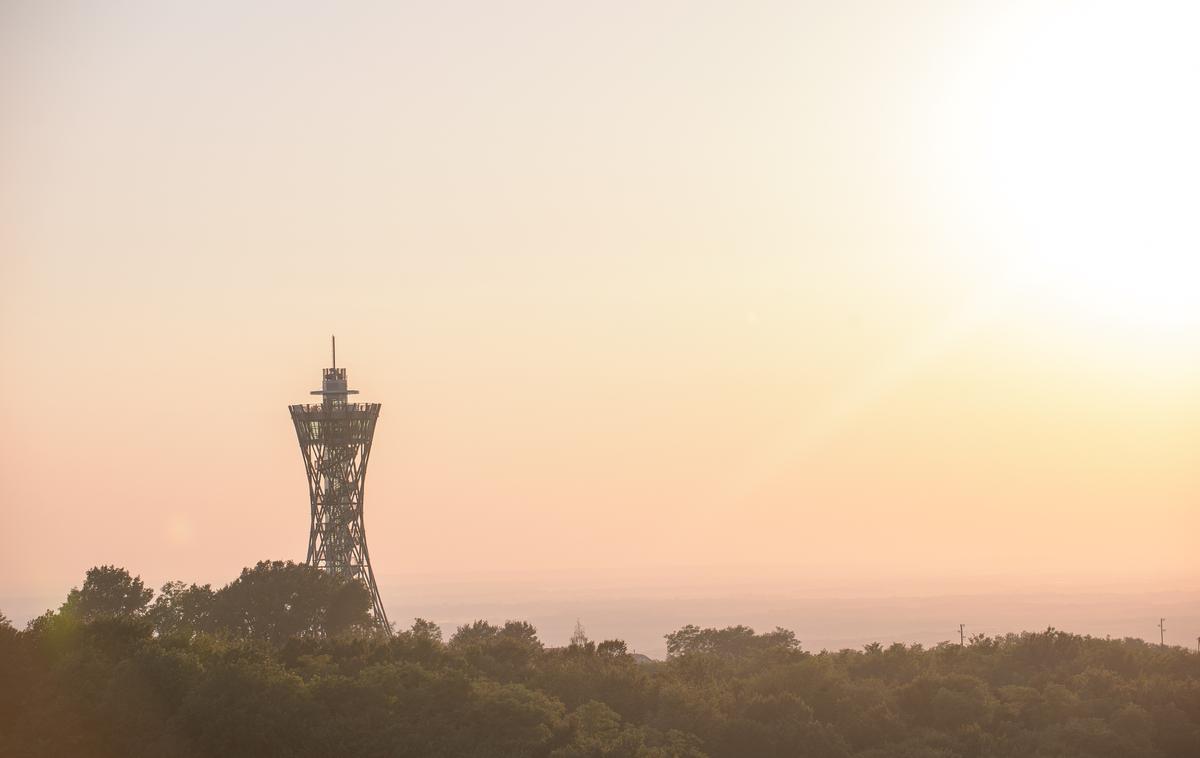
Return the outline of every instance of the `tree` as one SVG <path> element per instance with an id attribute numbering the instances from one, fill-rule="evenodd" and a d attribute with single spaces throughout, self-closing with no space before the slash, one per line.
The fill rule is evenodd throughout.
<path id="1" fill-rule="evenodd" d="M 754 653 L 772 651 L 794 651 L 799 649 L 800 643 L 792 631 L 777 627 L 774 631 L 757 635 L 752 628 L 741 625 L 721 629 L 709 628 L 702 629 L 694 625 L 687 625 L 666 636 L 668 656 L 674 657 L 690 654 L 708 653 L 731 657 L 740 657 Z"/>
<path id="2" fill-rule="evenodd" d="M 492 677 L 503 682 L 522 680 L 528 675 L 530 663 L 543 652 L 543 645 L 537 637 L 536 629 L 528 622 L 506 621 L 503 627 L 497 627 L 483 620 L 477 620 L 471 624 L 460 626 L 450 640 L 449 648 Z"/>
<path id="3" fill-rule="evenodd" d="M 480 619 L 468 624 L 460 625 L 452 636 L 449 643 L 452 647 L 461 648 L 472 645 L 477 645 L 495 638 L 499 634 L 499 629 L 485 620 Z"/>
<path id="4" fill-rule="evenodd" d="M 370 613 L 373 603 L 370 591 L 361 581 L 352 578 L 335 576 L 321 571 L 323 579 L 319 584 L 329 593 L 323 616 L 318 623 L 318 631 L 329 636 L 359 633 L 365 634 L 374 632 L 377 628 Z"/>
<path id="5" fill-rule="evenodd" d="M 178 580 L 163 585 L 158 596 L 148 610 L 147 615 L 154 625 L 155 630 L 159 635 L 182 634 L 192 635 L 193 633 L 212 630 L 212 612 L 215 594 L 210 585 L 186 585 Z"/>
<path id="6" fill-rule="evenodd" d="M 312 566 L 286 561 L 261 561 L 252 569 L 244 569 L 239 577 L 216 593 L 212 605 L 212 623 L 215 628 L 237 636 L 261 640 L 278 645 L 295 636 L 330 636 L 347 633 L 367 633 L 374 627 L 369 612 L 372 601 L 370 593 L 362 583 L 351 578 L 335 576 Z"/>
<path id="7" fill-rule="evenodd" d="M 145 610 L 153 595 L 153 590 L 144 587 L 140 577 L 131 577 L 126 569 L 110 565 L 89 568 L 82 588 L 72 588 L 61 610 L 83 621 L 90 621 L 102 617 L 138 617 L 144 614 Z"/>
<path id="8" fill-rule="evenodd" d="M 601 641 L 596 648 L 598 655 L 606 657 L 619 657 L 628 655 L 628 649 L 626 643 L 622 640 L 616 639 Z"/>
<path id="9" fill-rule="evenodd" d="M 415 618 L 411 628 L 409 631 L 414 638 L 419 639 L 437 642 L 442 642 L 442 629 L 435 623 L 422 618 Z"/>
<path id="10" fill-rule="evenodd" d="M 74 593 L 70 613 L 49 613 L 17 632 L 0 613 L 0 755 L 90 756 L 362 756 L 599 758 L 742 758 L 746 756 L 832 758 L 909 758 L 1057 756 L 1064 758 L 1194 758 L 1200 751 L 1200 654 L 1136 640 L 1108 641 L 1053 631 L 990 638 L 969 646 L 869 645 L 864 649 L 803 654 L 791 632 L 686 627 L 668 637 L 673 653 L 667 662 L 638 665 L 618 640 L 545 650 L 531 625 L 518 621 L 464 624 L 446 645 L 436 624 L 421 619 L 389 640 L 373 634 L 332 636 L 343 601 L 351 623 L 370 623 L 364 586 L 297 564 L 264 561 L 221 590 L 172 581 L 144 615 L 104 613 L 85 621 L 74 610 L 92 608 L 102 582 L 94 581 Z M 226 634 L 173 634 L 226 617 L 242 624 Z M 286 643 L 277 647 L 237 636 Z"/>
<path id="11" fill-rule="evenodd" d="M 480 679 L 472 686 L 471 709 L 462 720 L 477 748 L 471 754 L 494 756 L 520 756 L 545 755 L 555 733 L 562 730 L 565 715 L 562 703 L 540 692 L 533 691 L 519 684 L 500 684 Z"/>
<path id="12" fill-rule="evenodd" d="M 569 646 L 581 648 L 587 645 L 588 640 L 584 627 L 578 618 L 572 635 L 569 642 Z"/>

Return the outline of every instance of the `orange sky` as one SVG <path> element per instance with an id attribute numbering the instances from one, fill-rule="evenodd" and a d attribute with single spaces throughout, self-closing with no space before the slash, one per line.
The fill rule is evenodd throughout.
<path id="1" fill-rule="evenodd" d="M 412 574 L 471 580 L 499 573 L 626 582 L 667 575 L 702 584 L 747 576 L 820 590 L 1067 587 L 1192 588 L 1200 576 L 1200 246 L 1194 220 L 1200 119 L 1184 84 L 1198 62 L 1179 6 L 1149 6 L 1135 17 L 1105 5 L 933 3 L 615 3 L 241 4 L 7 2 L 0 6 L 0 555 L 0 597 L 61 596 L 95 563 L 123 564 L 155 584 L 175 578 L 223 582 L 259 558 L 304 558 L 309 516 L 302 465 L 286 408 L 318 385 L 331 332 L 362 399 L 384 403 L 365 499 L 370 549 L 386 600 Z"/>

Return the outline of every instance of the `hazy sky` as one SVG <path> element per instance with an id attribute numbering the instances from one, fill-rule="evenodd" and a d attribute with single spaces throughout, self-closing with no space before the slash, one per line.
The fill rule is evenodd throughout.
<path id="1" fill-rule="evenodd" d="M 331 332 L 361 399 L 383 403 L 365 501 L 370 550 L 386 600 L 417 575 L 446 581 L 508 574 L 623 586 L 665 576 L 702 585 L 740 579 L 847 592 L 1039 587 L 1194 588 L 1200 576 L 1200 189 L 1197 17 L 1187 4 L 618 2 L 438 3 L 2 2 L 0 15 L 0 597 L 63 596 L 91 565 L 117 562 L 156 584 L 175 578 L 223 583 L 260 558 L 305 558 L 309 513 L 303 467 L 286 407 L 318 386 Z"/>

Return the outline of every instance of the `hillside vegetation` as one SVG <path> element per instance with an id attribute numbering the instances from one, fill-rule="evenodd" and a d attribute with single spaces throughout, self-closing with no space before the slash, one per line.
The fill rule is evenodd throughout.
<path id="1" fill-rule="evenodd" d="M 948 758 L 952 756 L 1200 757 L 1200 656 L 1181 648 L 1162 647 L 1131 639 L 1109 641 L 1055 631 L 972 638 L 966 646 L 870 645 L 861 650 L 810 653 L 787 629 L 758 634 L 748 628 L 703 629 L 689 626 L 667 635 L 667 661 L 639 663 L 619 640 L 593 642 L 580 635 L 566 648 L 546 648 L 527 622 L 465 624 L 446 642 L 435 624 L 421 620 L 390 638 L 372 632 L 365 589 L 302 565 L 263 562 L 221 589 L 171 582 L 155 597 L 138 579 L 115 567 L 94 568 L 61 607 L 16 630 L 0 615 L 0 756 L 540 756 L 564 758 L 612 756 L 741 758 L 759 756 Z"/>

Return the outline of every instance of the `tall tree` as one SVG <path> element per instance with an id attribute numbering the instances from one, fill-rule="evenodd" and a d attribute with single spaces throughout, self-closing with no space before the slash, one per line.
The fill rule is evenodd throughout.
<path id="1" fill-rule="evenodd" d="M 335 635 L 350 632 L 366 632 L 373 626 L 369 611 L 372 603 L 370 593 L 362 583 L 352 578 L 335 576 L 312 566 L 286 561 L 261 561 L 252 569 L 244 569 L 238 578 L 215 594 L 211 619 L 216 628 L 239 636 L 281 644 L 291 637 Z"/>
<path id="2" fill-rule="evenodd" d="M 180 581 L 172 581 L 163 585 L 158 596 L 150 607 L 147 614 L 154 625 L 156 632 L 161 635 L 180 634 L 191 634 L 212 629 L 212 612 L 215 594 L 210 585 L 187 585 Z"/>
<path id="3" fill-rule="evenodd" d="M 131 577 L 126 569 L 110 565 L 105 565 L 88 569 L 82 588 L 72 588 L 62 608 L 63 612 L 71 614 L 84 622 L 103 617 L 137 617 L 143 615 L 153 595 L 153 590 L 144 586 L 140 577 Z"/>
<path id="4" fill-rule="evenodd" d="M 589 641 L 584 627 L 578 618 L 574 630 L 570 638 L 569 645 L 572 647 L 585 647 Z"/>

